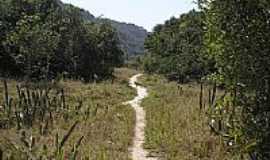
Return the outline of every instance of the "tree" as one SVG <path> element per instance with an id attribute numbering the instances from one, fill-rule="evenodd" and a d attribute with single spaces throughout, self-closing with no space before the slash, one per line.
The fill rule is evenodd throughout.
<path id="1" fill-rule="evenodd" d="M 58 0 L 7 0 L 5 1 L 0 1 L 0 11 L 1 15 L 0 24 L 1 33 L 0 42 L 0 67 L 1 75 L 7 74 L 14 77 L 27 77 L 33 80 L 46 79 L 50 80 L 62 75 L 71 78 L 82 79 L 86 81 L 93 80 L 96 76 L 99 80 L 112 76 L 113 68 L 122 64 L 123 53 L 118 43 L 118 39 L 115 32 L 109 24 L 90 23 L 86 22 L 82 16 L 81 9 L 73 6 L 60 3 Z"/>
<path id="2" fill-rule="evenodd" d="M 270 48 L 269 44 L 270 40 L 269 30 L 270 14 L 270 2 L 263 0 L 230 0 L 226 1 L 218 0 L 210 1 L 206 0 L 199 3 L 204 11 L 206 19 L 205 20 L 206 28 L 205 39 L 206 51 L 210 57 L 215 58 L 219 78 L 225 86 L 227 95 L 213 108 L 213 118 L 220 124 L 217 129 L 222 135 L 226 135 L 226 138 L 232 146 L 237 154 L 241 153 L 241 155 L 249 154 L 252 159 L 270 159 L 269 149 L 270 129 L 269 125 L 270 113 L 269 107 L 270 101 L 270 71 L 268 66 L 270 65 Z"/>
<path id="3" fill-rule="evenodd" d="M 10 33 L 7 38 L 7 43 L 9 46 L 16 47 L 19 54 L 15 53 L 10 54 L 13 59 L 22 67 L 22 71 L 24 75 L 28 78 L 49 79 L 49 73 L 50 61 L 53 55 L 59 39 L 58 34 L 48 29 L 47 25 L 39 24 L 40 17 L 36 16 L 25 16 L 18 21 L 15 30 Z"/>
<path id="4" fill-rule="evenodd" d="M 180 82 L 186 81 L 190 79 L 198 79 L 205 75 L 209 72 L 207 67 L 213 64 L 201 54 L 202 44 L 203 46 L 202 39 L 203 35 L 202 14 L 194 10 L 193 10 L 188 13 L 181 15 L 178 19 L 174 17 L 167 21 L 166 21 L 164 25 L 158 25 L 154 28 L 154 32 L 148 37 L 145 43 L 145 47 L 147 50 L 148 54 L 145 58 L 144 69 L 150 72 L 155 72 L 167 75 L 169 77 Z"/>

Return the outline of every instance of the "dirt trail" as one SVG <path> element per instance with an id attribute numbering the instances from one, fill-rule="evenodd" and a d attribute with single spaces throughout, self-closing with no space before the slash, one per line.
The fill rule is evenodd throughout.
<path id="1" fill-rule="evenodd" d="M 128 102 L 126 102 L 126 104 L 130 104 L 134 109 L 136 113 L 136 119 L 135 132 L 135 136 L 133 140 L 133 146 L 129 149 L 131 149 L 132 157 L 133 160 L 157 160 L 157 158 L 152 157 L 148 157 L 148 153 L 149 154 L 143 147 L 145 136 L 144 129 L 146 125 L 145 115 L 145 111 L 144 110 L 140 105 L 142 100 L 148 95 L 147 90 L 147 89 L 143 87 L 136 84 L 138 77 L 142 76 L 142 74 L 138 74 L 130 78 L 130 80 L 129 85 L 137 90 L 137 96 L 132 100 Z"/>

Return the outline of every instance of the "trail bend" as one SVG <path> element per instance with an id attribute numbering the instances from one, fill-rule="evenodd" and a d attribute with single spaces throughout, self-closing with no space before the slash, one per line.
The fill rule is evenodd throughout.
<path id="1" fill-rule="evenodd" d="M 136 119 L 135 130 L 134 128 L 135 135 L 133 139 L 133 145 L 130 149 L 131 151 L 131 155 L 133 160 L 157 160 L 157 158 L 153 157 L 148 157 L 149 154 L 150 153 L 143 148 L 143 145 L 145 141 L 145 129 L 146 123 L 145 116 L 146 114 L 144 110 L 141 106 L 141 104 L 142 100 L 148 96 L 148 94 L 147 89 L 137 84 L 137 82 L 138 78 L 142 76 L 144 74 L 137 74 L 130 78 L 129 85 L 133 88 L 137 90 L 137 95 L 133 100 L 126 102 L 126 104 L 130 104 L 135 111 L 136 115 Z"/>

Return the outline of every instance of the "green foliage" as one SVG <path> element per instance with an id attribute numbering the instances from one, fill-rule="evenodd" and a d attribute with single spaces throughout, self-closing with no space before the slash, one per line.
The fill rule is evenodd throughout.
<path id="1" fill-rule="evenodd" d="M 212 110 L 212 117 L 219 124 L 214 128 L 225 137 L 235 153 L 243 155 L 247 154 L 253 159 L 270 159 L 269 148 L 270 131 L 269 124 L 270 115 L 269 113 L 270 95 L 270 73 L 269 69 L 270 61 L 269 48 L 270 37 L 269 33 L 270 25 L 269 26 L 270 17 L 269 8 L 270 10 L 269 2 L 264 0 L 237 0 L 239 1 L 230 0 L 226 1 L 218 0 L 210 1 L 206 0 L 199 3 L 205 14 L 206 33 L 205 36 L 205 49 L 209 56 L 215 59 L 218 70 L 218 75 L 220 75 L 223 84 L 225 84 L 226 95 L 216 103 Z"/>
<path id="2" fill-rule="evenodd" d="M 194 10 L 186 14 L 181 15 L 179 19 L 173 17 L 170 20 L 166 21 L 164 25 L 158 25 L 154 28 L 154 32 L 149 36 L 145 43 L 146 48 L 148 52 L 144 60 L 144 69 L 149 72 L 155 72 L 167 75 L 169 78 L 183 82 L 192 78 L 193 79 L 199 78 L 207 73 L 210 70 L 206 67 L 211 65 L 210 61 L 205 58 L 201 53 L 203 32 L 202 17 L 201 13 Z"/>
<path id="3" fill-rule="evenodd" d="M 1 15 L 0 24 L 1 29 L 0 50 L 1 51 L 0 58 L 0 71 L 1 75 L 17 76 L 21 77 L 23 76 L 29 79 L 51 79 L 55 78 L 59 75 L 65 75 L 69 77 L 81 79 L 88 81 L 95 79 L 101 79 L 111 77 L 113 68 L 122 64 L 122 59 L 123 53 L 119 47 L 118 43 L 118 39 L 115 32 L 109 24 L 103 24 L 87 23 L 84 21 L 79 8 L 69 5 L 65 5 L 56 0 L 47 0 L 43 1 L 39 0 L 6 0 L 0 2 L 0 11 Z"/>

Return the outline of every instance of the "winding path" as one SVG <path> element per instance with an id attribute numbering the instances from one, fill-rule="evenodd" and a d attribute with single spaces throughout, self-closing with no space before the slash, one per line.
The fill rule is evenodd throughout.
<path id="1" fill-rule="evenodd" d="M 142 100 L 148 95 L 147 90 L 147 89 L 143 87 L 136 84 L 137 80 L 143 74 L 138 74 L 130 78 L 129 85 L 137 90 L 137 94 L 138 94 L 133 100 L 126 102 L 126 104 L 130 104 L 134 109 L 136 113 L 136 119 L 135 132 L 135 136 L 133 140 L 133 146 L 131 147 L 132 159 L 135 160 L 157 160 L 157 158 L 152 157 L 148 157 L 148 153 L 149 154 L 143 147 L 143 145 L 145 141 L 145 136 L 144 129 L 146 125 L 145 115 L 145 111 L 144 110 L 140 105 Z"/>

